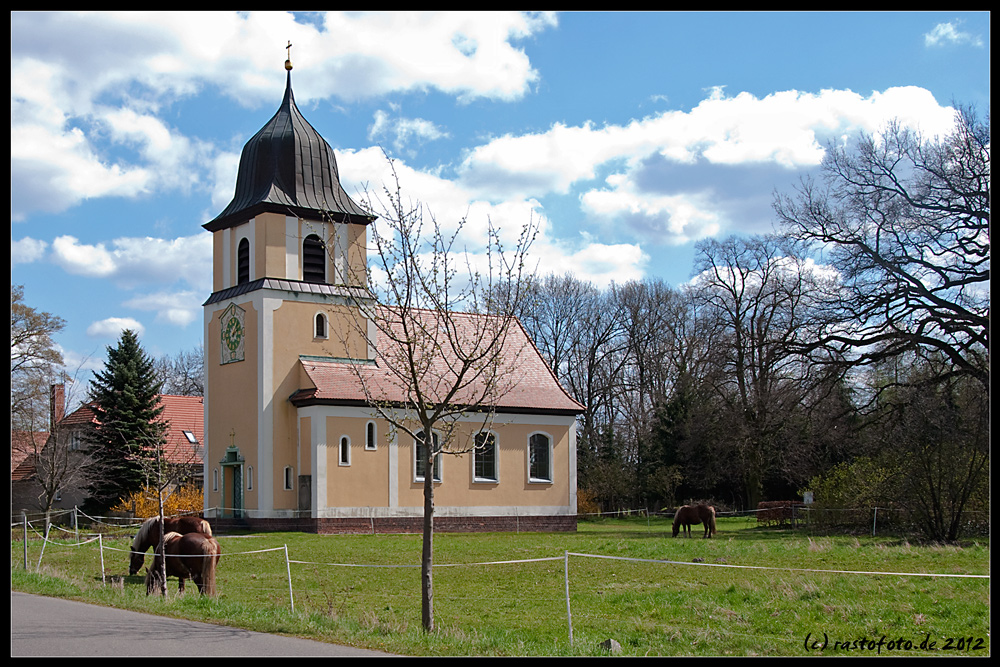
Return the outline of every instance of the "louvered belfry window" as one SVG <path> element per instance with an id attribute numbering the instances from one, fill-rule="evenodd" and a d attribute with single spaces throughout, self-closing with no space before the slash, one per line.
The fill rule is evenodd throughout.
<path id="1" fill-rule="evenodd" d="M 317 235 L 310 235 L 305 238 L 303 245 L 303 281 L 313 283 L 326 283 L 325 271 L 326 263 L 325 250 L 322 242 Z"/>
<path id="2" fill-rule="evenodd" d="M 238 244 L 237 263 L 237 284 L 249 283 L 250 271 L 250 255 L 249 242 L 246 238 L 242 238 Z"/>

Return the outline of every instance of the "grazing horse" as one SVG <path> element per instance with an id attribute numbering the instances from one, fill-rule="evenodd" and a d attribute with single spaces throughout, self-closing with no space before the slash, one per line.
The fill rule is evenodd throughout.
<path id="1" fill-rule="evenodd" d="M 134 575 L 141 569 L 144 563 L 145 552 L 150 548 L 156 548 L 160 538 L 160 524 L 158 516 L 145 521 L 140 527 L 131 545 L 130 565 L 129 574 Z M 174 532 L 182 534 L 193 533 L 201 533 L 212 537 L 212 530 L 208 521 L 203 518 L 189 515 L 178 517 L 165 517 L 166 532 Z"/>
<path id="2" fill-rule="evenodd" d="M 704 504 L 698 505 L 684 505 L 677 510 L 673 523 L 672 537 L 677 537 L 681 527 L 683 526 L 686 536 L 691 537 L 691 525 L 704 524 L 704 537 L 707 538 L 716 533 L 716 515 L 714 507 Z"/>
<path id="3" fill-rule="evenodd" d="M 183 535 L 172 531 L 164 536 L 164 549 L 166 556 L 166 576 L 176 576 L 179 580 L 179 593 L 183 593 L 185 588 L 185 580 L 189 578 L 193 580 L 202 595 L 215 595 L 215 575 L 218 561 L 221 554 L 221 548 L 215 538 L 199 533 L 188 533 Z M 155 554 L 152 566 L 147 571 L 145 579 L 148 594 L 160 591 L 163 583 L 160 577 L 161 554 Z"/>

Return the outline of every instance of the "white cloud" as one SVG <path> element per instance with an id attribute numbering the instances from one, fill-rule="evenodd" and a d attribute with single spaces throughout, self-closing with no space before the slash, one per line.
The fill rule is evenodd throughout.
<path id="1" fill-rule="evenodd" d="M 145 331 L 143 325 L 136 320 L 131 318 L 126 318 L 112 317 L 92 323 L 87 329 L 87 334 L 92 337 L 103 338 L 116 338 L 120 337 L 121 333 L 126 330 L 132 330 L 141 336 Z"/>
<path id="2" fill-rule="evenodd" d="M 95 245 L 81 244 L 77 238 L 66 235 L 57 237 L 53 242 L 53 258 L 56 263 L 69 273 L 92 277 L 105 277 L 114 273 L 116 269 L 113 253 L 108 252 L 103 243 Z"/>
<path id="3" fill-rule="evenodd" d="M 411 152 L 412 146 L 448 137 L 448 133 L 432 122 L 421 118 L 391 118 L 388 112 L 379 109 L 374 116 L 374 121 L 369 130 L 368 136 L 369 140 L 379 142 L 386 140 L 395 150 Z"/>
<path id="4" fill-rule="evenodd" d="M 26 237 L 17 241 L 12 240 L 11 245 L 11 260 L 12 264 L 25 263 L 30 263 L 42 259 L 47 248 L 48 244 L 44 241 L 34 239 Z"/>
<path id="5" fill-rule="evenodd" d="M 127 301 L 123 305 L 130 308 L 156 312 L 156 322 L 182 327 L 186 326 L 200 317 L 202 313 L 201 302 L 205 294 L 192 291 L 184 291 L 182 292 L 160 292 L 136 297 Z"/>
<path id="6" fill-rule="evenodd" d="M 67 235 L 57 237 L 53 242 L 53 260 L 67 272 L 75 275 L 108 278 L 129 288 L 138 283 L 154 283 L 169 284 L 182 280 L 196 288 L 210 291 L 211 283 L 211 233 L 204 232 L 197 235 L 170 240 L 146 237 L 142 238 L 121 238 L 111 241 L 111 250 L 103 242 L 93 245 L 80 243 L 77 238 Z"/>
<path id="7" fill-rule="evenodd" d="M 600 166 L 621 161 L 633 168 L 650 156 L 658 154 L 672 161 L 689 164 L 701 159 L 715 165 L 772 164 L 791 169 L 815 166 L 822 161 L 826 140 L 860 130 L 874 132 L 892 118 L 934 134 L 948 131 L 953 121 L 952 109 L 939 105 L 928 91 L 913 87 L 898 87 L 864 97 L 851 91 L 824 90 L 818 93 L 783 91 L 760 98 L 745 92 L 726 98 L 719 87 L 712 90 L 707 98 L 688 112 L 669 111 L 624 125 L 597 126 L 587 123 L 573 128 L 557 122 L 546 132 L 496 138 L 469 151 L 460 168 L 459 175 L 468 188 L 481 188 L 510 195 L 537 196 L 553 192 L 564 193 L 579 182 L 596 178 Z"/>
<path id="8" fill-rule="evenodd" d="M 958 25 L 948 22 L 938 24 L 929 32 L 924 35 L 925 46 L 932 47 L 939 47 L 953 44 L 958 45 L 967 44 L 976 47 L 984 47 L 982 39 L 978 36 L 959 30 Z"/>

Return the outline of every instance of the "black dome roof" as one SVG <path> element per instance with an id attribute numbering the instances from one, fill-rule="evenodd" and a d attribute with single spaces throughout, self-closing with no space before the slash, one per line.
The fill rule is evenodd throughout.
<path id="1" fill-rule="evenodd" d="M 209 231 L 215 231 L 239 224 L 260 213 L 274 212 L 321 220 L 326 219 L 367 224 L 374 219 L 354 202 L 342 188 L 333 149 L 305 119 L 295 104 L 288 71 L 285 94 L 279 110 L 244 147 L 241 157 L 234 198 L 218 217 L 202 226 Z"/>

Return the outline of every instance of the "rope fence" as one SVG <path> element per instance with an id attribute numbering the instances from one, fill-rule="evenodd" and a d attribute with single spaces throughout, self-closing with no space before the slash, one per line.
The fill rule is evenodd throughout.
<path id="1" fill-rule="evenodd" d="M 570 557 L 585 559 L 597 559 L 671 566 L 722 568 L 737 570 L 779 571 L 831 575 L 853 575 L 969 579 L 990 579 L 990 575 L 950 573 L 904 572 L 824 569 L 680 561 L 661 559 L 648 559 L 566 551 L 560 556 L 462 563 L 434 563 L 434 569 L 481 567 L 562 561 L 564 595 L 569 643 L 573 643 L 573 614 L 571 602 Z M 332 568 L 409 569 L 420 569 L 420 564 L 387 564 L 310 561 L 290 558 L 287 544 L 281 547 L 233 552 L 223 552 L 220 556 L 220 562 L 240 556 L 282 552 L 284 561 L 284 576 L 287 581 L 287 597 L 290 610 L 295 613 L 295 597 L 293 588 L 292 565 Z M 27 545 L 29 529 L 42 540 L 41 554 L 34 566 L 35 572 L 40 570 L 46 546 L 75 549 L 96 543 L 99 551 L 102 585 L 106 585 L 105 551 L 129 554 L 133 553 L 130 548 L 122 549 L 105 544 L 102 532 L 82 538 L 77 534 L 67 538 L 73 540 L 69 543 L 53 540 L 50 535 L 53 523 L 47 524 L 43 535 L 25 519 L 22 523 L 25 545 L 24 569 L 28 570 Z M 281 590 L 271 587 L 272 592 Z"/>

